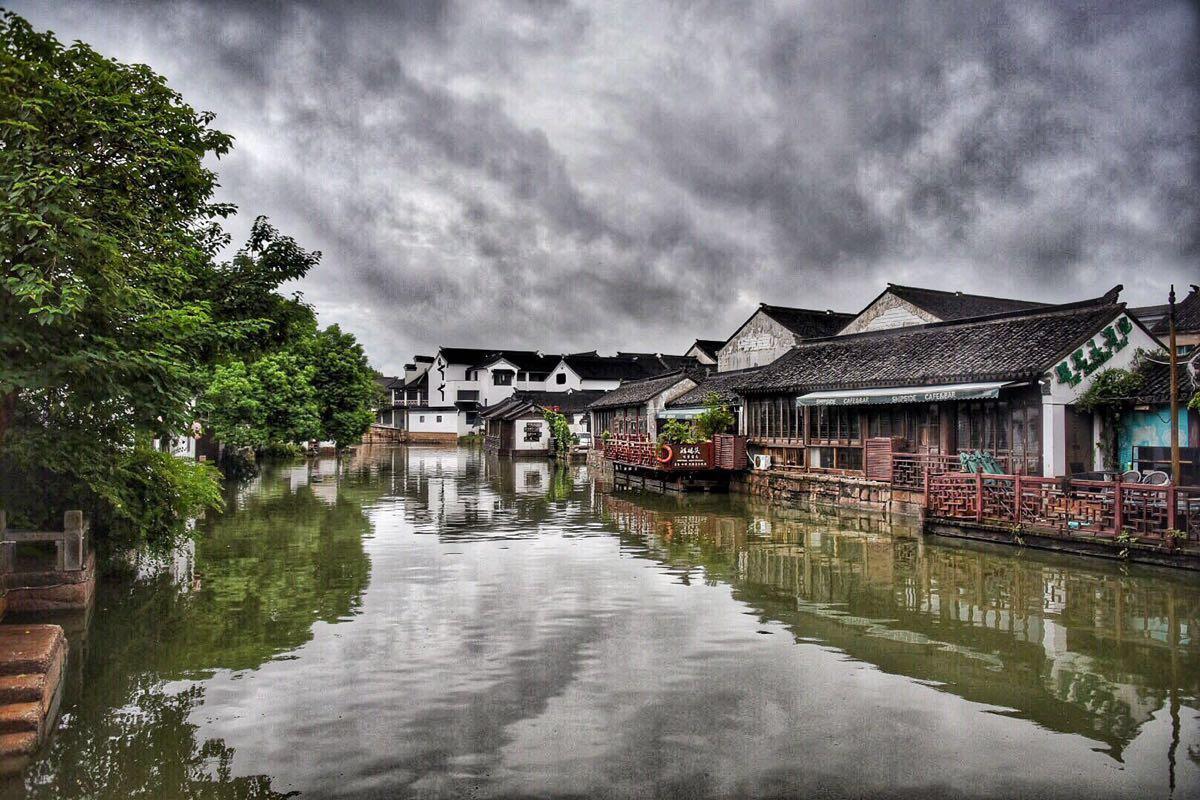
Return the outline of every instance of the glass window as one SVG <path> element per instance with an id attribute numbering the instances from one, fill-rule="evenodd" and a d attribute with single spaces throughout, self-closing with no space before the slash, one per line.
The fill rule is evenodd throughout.
<path id="1" fill-rule="evenodd" d="M 556 384 L 562 385 L 566 383 L 566 377 L 565 373 L 558 373 L 556 376 Z"/>
<path id="2" fill-rule="evenodd" d="M 437 423 L 441 423 L 442 421 L 442 415 L 437 415 L 436 417 L 436 421 Z"/>

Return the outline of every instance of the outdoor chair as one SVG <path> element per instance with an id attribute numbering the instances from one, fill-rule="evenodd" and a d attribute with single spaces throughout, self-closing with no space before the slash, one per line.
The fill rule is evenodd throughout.
<path id="1" fill-rule="evenodd" d="M 1128 483 L 1138 483 L 1142 482 L 1143 478 L 1142 474 L 1137 470 L 1130 469 L 1122 473 L 1120 477 L 1121 482 Z"/>
<path id="2" fill-rule="evenodd" d="M 1154 470 L 1156 471 L 1150 471 L 1144 474 L 1141 479 L 1141 483 L 1147 485 L 1162 486 L 1170 483 L 1170 476 L 1164 471 Z"/>

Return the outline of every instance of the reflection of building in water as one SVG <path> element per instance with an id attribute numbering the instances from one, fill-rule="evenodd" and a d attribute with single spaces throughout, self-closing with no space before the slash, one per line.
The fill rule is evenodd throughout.
<path id="1" fill-rule="evenodd" d="M 195 577 L 195 540 L 188 538 L 165 554 L 152 554 L 143 550 L 130 554 L 134 561 L 136 579 L 147 580 L 165 574 L 169 575 L 172 583 L 178 587 L 180 591 L 186 593 L 198 587 Z"/>
<path id="2" fill-rule="evenodd" d="M 605 515 L 623 533 L 638 537 L 643 555 L 677 566 L 702 567 L 708 579 L 729 582 L 736 598 L 788 626 L 800 638 L 821 640 L 881 669 L 927 681 L 970 700 L 1009 709 L 1048 728 L 1079 733 L 1106 743 L 1115 756 L 1167 701 L 1172 688 L 1193 699 L 1200 695 L 1200 589 L 1183 582 L 1121 575 L 1113 569 L 1066 566 L 1034 554 L 998 554 L 965 548 L 926 544 L 921 538 L 889 535 L 868 521 L 861 530 L 845 530 L 819 518 L 784 519 L 730 512 L 697 514 L 684 509 L 646 507 L 640 495 L 631 500 L 604 498 Z"/>

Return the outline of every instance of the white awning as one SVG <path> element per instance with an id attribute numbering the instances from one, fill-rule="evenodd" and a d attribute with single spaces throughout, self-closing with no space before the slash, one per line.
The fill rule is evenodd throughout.
<path id="1" fill-rule="evenodd" d="M 988 382 L 922 386 L 913 386 L 826 391 L 808 393 L 797 398 L 797 406 L 843 406 L 889 404 L 929 403 L 943 401 L 997 398 L 1001 389 L 1012 382 Z"/>
<path id="2" fill-rule="evenodd" d="M 693 419 L 706 411 L 705 407 L 690 407 L 688 408 L 674 408 L 664 409 L 657 414 L 657 418 L 668 419 Z"/>

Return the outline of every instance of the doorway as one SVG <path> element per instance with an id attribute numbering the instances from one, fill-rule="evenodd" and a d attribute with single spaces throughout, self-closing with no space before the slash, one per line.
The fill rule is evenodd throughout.
<path id="1" fill-rule="evenodd" d="M 1094 463 L 1093 415 L 1068 406 L 1066 410 L 1066 450 L 1067 474 L 1071 475 L 1092 471 Z"/>

